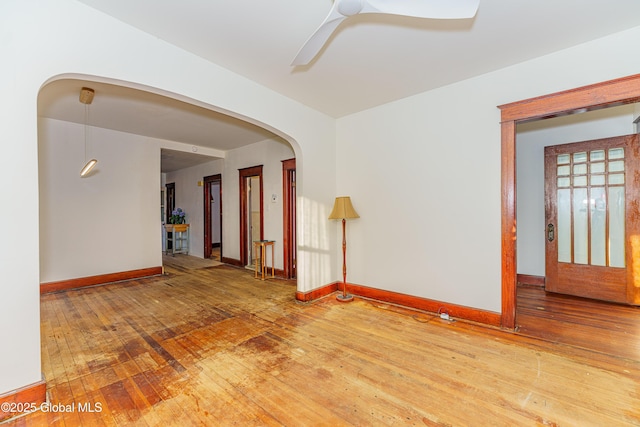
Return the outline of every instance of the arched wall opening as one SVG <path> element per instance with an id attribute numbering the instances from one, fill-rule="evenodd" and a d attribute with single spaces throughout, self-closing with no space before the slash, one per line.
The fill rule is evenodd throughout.
<path id="1" fill-rule="evenodd" d="M 2 157 L 0 172 L 7 183 L 3 195 L 8 202 L 21 209 L 18 216 L 12 208 L 2 212 L 3 221 L 17 224 L 4 230 L 4 240 L 7 253 L 2 264 L 5 279 L 0 284 L 0 292 L 4 300 L 13 302 L 2 310 L 0 318 L 6 325 L 19 324 L 20 328 L 6 331 L 5 341 L 12 343 L 12 351 L 0 355 L 0 363 L 6 367 L 0 376 L 0 394 L 41 383 L 40 330 L 40 277 L 39 180 L 37 105 L 38 93 L 47 82 L 64 77 L 95 76 L 94 82 L 107 75 L 110 82 L 126 82 L 142 88 L 149 86 L 213 106 L 220 111 L 233 112 L 281 135 L 293 148 L 298 158 L 298 222 L 301 229 L 298 235 L 298 289 L 309 291 L 331 282 L 337 275 L 337 250 L 335 230 L 326 220 L 336 190 L 336 120 L 290 99 L 214 63 L 150 35 L 78 2 L 43 3 L 36 10 L 27 2 L 12 1 L 2 16 L 3 32 L 12 36 L 2 39 L 8 66 L 0 69 L 2 93 L 0 108 L 9 120 L 2 121 L 3 136 L 11 145 L 11 155 Z M 78 213 L 71 205 L 66 213 L 70 218 Z M 153 192 L 159 201 L 158 182 L 153 182 Z M 145 203 L 145 193 L 135 203 Z M 90 248 L 99 251 L 99 245 Z"/>
<path id="2" fill-rule="evenodd" d="M 161 189 L 167 176 L 184 181 L 177 203 L 189 206 L 193 234 L 203 232 L 203 211 L 198 182 L 208 175 L 222 174 L 226 206 L 227 230 L 226 259 L 236 259 L 238 210 L 237 171 L 242 165 L 270 161 L 272 184 L 265 197 L 271 198 L 275 194 L 276 203 L 282 201 L 275 191 L 282 191 L 282 183 L 274 181 L 282 178 L 281 161 L 295 157 L 298 171 L 301 167 L 300 146 L 291 137 L 248 118 L 178 94 L 147 86 L 108 78 L 75 74 L 61 74 L 50 79 L 40 88 L 38 106 L 38 134 L 40 198 L 40 281 L 46 284 L 62 282 L 97 284 L 84 279 L 105 277 L 112 281 L 113 275 L 131 272 L 146 274 L 162 266 L 162 215 L 158 214 L 162 201 Z M 90 115 L 90 123 L 86 124 L 73 113 L 62 114 L 66 102 L 79 111 L 84 107 L 78 100 L 79 88 L 86 85 L 117 88 L 125 102 L 136 102 L 137 108 L 148 108 L 143 114 L 172 114 L 172 107 L 153 105 L 159 99 L 187 104 L 189 108 L 205 110 L 259 127 L 260 131 L 244 131 L 253 139 L 250 144 L 239 143 L 236 148 L 227 145 L 220 149 L 211 144 L 177 136 L 164 138 L 123 127 L 121 131 L 112 123 L 106 123 L 97 107 Z M 197 156 L 208 156 L 209 161 L 189 168 L 187 172 L 162 173 L 161 154 L 164 149 Z M 88 148 L 99 159 L 99 165 L 90 177 L 80 178 L 78 164 L 84 162 L 82 152 Z M 282 210 L 272 209 L 271 232 L 282 242 Z M 54 87 L 62 81 L 73 81 L 76 87 L 71 91 L 68 86 Z M 192 239 L 192 246 L 202 252 L 200 237 Z M 133 92 L 145 94 L 143 100 L 132 100 Z M 96 90 L 95 102 L 108 95 Z M 282 264 L 281 252 L 275 261 Z"/>

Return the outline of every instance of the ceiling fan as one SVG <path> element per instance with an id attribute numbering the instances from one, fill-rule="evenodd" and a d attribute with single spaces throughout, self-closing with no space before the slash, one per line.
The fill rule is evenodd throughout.
<path id="1" fill-rule="evenodd" d="M 480 0 L 335 0 L 330 12 L 318 29 L 309 38 L 298 52 L 291 65 L 295 66 L 308 64 L 318 53 L 334 31 L 342 21 L 354 15 L 368 13 L 389 14 L 421 18 L 440 19 L 466 19 L 475 16 Z"/>

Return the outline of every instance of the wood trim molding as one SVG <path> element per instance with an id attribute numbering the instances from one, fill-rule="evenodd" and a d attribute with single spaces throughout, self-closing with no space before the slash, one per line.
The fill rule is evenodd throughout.
<path id="1" fill-rule="evenodd" d="M 502 300 L 501 305 L 502 326 L 506 328 L 515 329 L 516 299 L 516 278 L 517 274 L 516 253 L 516 190 L 515 186 L 516 174 L 515 136 L 516 132 L 515 122 L 501 123 L 501 180 L 502 192 L 501 203 L 502 215 L 501 224 L 502 232 L 501 236 L 502 258 L 501 289 Z"/>
<path id="2" fill-rule="evenodd" d="M 39 408 L 46 400 L 46 382 L 43 380 L 37 382 L 9 392 L 0 395 L 0 422 L 22 414 L 22 412 L 6 411 L 2 409 L 9 404 L 22 404 L 21 406 L 27 404 L 35 408 Z"/>
<path id="3" fill-rule="evenodd" d="M 501 317 L 499 313 L 492 312 L 424 298 L 390 291 L 373 288 L 355 284 L 347 283 L 347 291 L 352 295 L 395 304 L 408 308 L 412 308 L 434 313 L 446 312 L 452 317 L 471 321 L 493 326 L 501 326 Z M 326 296 L 337 291 L 342 291 L 342 282 L 336 282 L 306 293 L 296 292 L 296 299 L 305 302 L 309 302 Z"/>
<path id="4" fill-rule="evenodd" d="M 501 323 L 504 328 L 515 329 L 517 275 L 517 265 L 515 249 L 516 203 L 515 160 L 516 124 L 534 120 L 593 110 L 640 101 L 640 73 L 630 76 L 511 103 L 498 106 L 501 110 L 502 184 L 502 305 Z"/>
<path id="5" fill-rule="evenodd" d="M 264 202 L 263 187 L 264 183 L 263 174 L 263 165 L 260 165 L 239 169 L 239 204 L 240 210 L 239 214 L 240 220 L 240 228 L 239 232 L 240 246 L 240 263 L 245 264 L 249 261 L 249 257 L 247 245 L 247 237 L 250 231 L 246 228 L 249 217 L 247 202 L 248 189 L 246 179 L 252 177 L 259 177 L 260 181 L 259 191 L 260 211 L 260 240 L 264 239 Z"/>
<path id="6" fill-rule="evenodd" d="M 203 188 L 204 228 L 204 245 L 203 256 L 206 260 L 211 257 L 212 247 L 212 237 L 213 233 L 211 221 L 213 213 L 211 206 L 211 184 L 215 183 L 219 184 L 219 194 L 216 195 L 219 201 L 215 215 L 219 215 L 220 219 L 220 227 L 219 231 L 221 240 L 218 246 L 221 247 L 223 229 L 222 224 L 222 199 L 221 195 L 222 191 L 222 178 L 221 174 L 217 174 L 203 177 Z"/>
<path id="7" fill-rule="evenodd" d="M 347 283 L 347 287 L 348 293 L 358 296 L 391 303 L 407 307 L 435 313 L 446 312 L 452 317 L 494 326 L 501 326 L 501 317 L 499 313 L 492 312 L 459 305 L 424 298 L 400 293 L 357 285 Z"/>
<path id="8" fill-rule="evenodd" d="M 589 85 L 502 105 L 498 107 L 501 111 L 501 118 L 502 122 L 511 121 L 522 122 L 554 117 L 571 113 L 595 110 L 619 105 L 640 102 L 640 95 L 638 89 L 640 82 L 640 73 L 630 76 Z"/>
<path id="9" fill-rule="evenodd" d="M 524 284 L 524 285 L 544 287 L 545 285 L 545 277 L 543 276 L 528 275 L 522 274 L 518 274 L 517 277 L 517 283 Z"/>
<path id="10" fill-rule="evenodd" d="M 160 275 L 163 274 L 163 266 L 154 267 L 100 275 L 86 277 L 53 282 L 40 283 L 40 293 L 43 294 L 65 290 L 116 282 Z"/>
<path id="11" fill-rule="evenodd" d="M 304 302 L 308 302 L 316 300 L 322 298 L 335 292 L 339 290 L 339 282 L 334 282 L 334 283 L 306 292 L 296 292 L 296 300 Z"/>
<path id="12" fill-rule="evenodd" d="M 166 183 L 165 187 L 166 191 L 165 196 L 166 196 L 165 209 L 165 223 L 168 224 L 173 211 L 175 208 L 175 182 L 170 183 Z"/>
<path id="13" fill-rule="evenodd" d="M 221 262 L 227 264 L 234 266 L 240 267 L 244 267 L 243 266 L 242 262 L 238 259 L 236 259 L 225 257 L 221 257 Z"/>
<path id="14" fill-rule="evenodd" d="M 283 205 L 283 266 L 284 276 L 289 279 L 297 276 L 295 268 L 297 246 L 296 239 L 296 192 L 295 183 L 296 160 L 293 158 L 282 161 Z"/>

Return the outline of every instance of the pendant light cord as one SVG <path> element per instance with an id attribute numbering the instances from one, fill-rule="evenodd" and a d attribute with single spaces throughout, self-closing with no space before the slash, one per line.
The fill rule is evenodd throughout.
<path id="1" fill-rule="evenodd" d="M 88 104 L 84 104 L 85 108 L 84 113 L 84 161 L 86 164 L 87 158 L 87 130 L 88 110 Z"/>

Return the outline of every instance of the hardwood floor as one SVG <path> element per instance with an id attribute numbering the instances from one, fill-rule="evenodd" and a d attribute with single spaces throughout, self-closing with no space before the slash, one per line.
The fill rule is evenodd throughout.
<path id="1" fill-rule="evenodd" d="M 211 257 L 211 259 L 213 259 L 217 261 L 220 261 L 221 259 L 221 250 L 220 246 L 218 246 L 212 248 Z"/>
<path id="2" fill-rule="evenodd" d="M 352 303 L 339 303 L 331 296 L 307 305 L 295 301 L 294 283 L 281 280 L 255 280 L 251 271 L 225 265 L 211 266 L 179 255 L 166 261 L 164 276 L 41 296 L 42 356 L 50 403 L 70 409 L 65 412 L 40 410 L 11 421 L 9 425 L 91 426 L 96 425 L 175 426 L 202 425 L 277 426 L 407 425 L 434 426 L 512 426 L 516 425 L 609 426 L 640 425 L 640 361 L 541 340 L 460 321 L 446 322 L 437 316 L 358 298 Z"/>
<path id="3" fill-rule="evenodd" d="M 542 287 L 518 285 L 516 321 L 518 333 L 563 345 L 575 346 L 596 353 L 603 353 L 613 357 L 635 361 L 640 360 L 640 307 L 617 304 L 559 294 L 546 293 Z"/>

